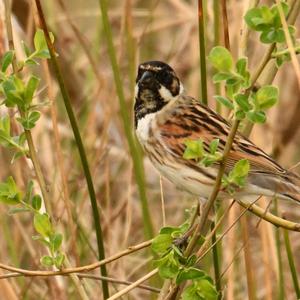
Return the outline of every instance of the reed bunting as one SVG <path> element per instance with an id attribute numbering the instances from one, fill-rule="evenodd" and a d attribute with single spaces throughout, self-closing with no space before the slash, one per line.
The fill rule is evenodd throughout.
<path id="1" fill-rule="evenodd" d="M 177 186 L 193 194 L 207 199 L 212 191 L 220 163 L 215 163 L 207 168 L 193 160 L 187 160 L 183 158 L 186 140 L 192 140 L 203 139 L 204 147 L 208 148 L 211 141 L 217 138 L 219 139 L 218 151 L 223 152 L 230 125 L 226 120 L 209 108 L 200 104 L 197 100 L 185 94 L 182 85 L 171 66 L 159 61 L 151 61 L 140 64 L 136 81 L 134 112 L 135 116 L 135 128 L 138 139 L 148 157 L 161 174 L 167 178 Z M 238 190 L 235 195 L 243 201 L 252 201 L 261 195 L 270 196 L 275 196 L 282 199 L 290 199 L 300 202 L 300 176 L 286 170 L 276 163 L 272 158 L 241 134 L 237 132 L 226 164 L 225 173 L 229 172 L 239 159 L 247 159 L 250 164 L 250 170 L 244 187 Z M 219 192 L 219 198 L 231 198 L 224 189 Z"/>

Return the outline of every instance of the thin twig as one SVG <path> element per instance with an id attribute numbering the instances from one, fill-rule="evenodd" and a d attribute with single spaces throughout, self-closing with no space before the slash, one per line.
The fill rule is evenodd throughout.
<path id="1" fill-rule="evenodd" d="M 110 277 L 106 277 L 92 274 L 84 273 L 71 273 L 73 274 L 77 276 L 77 277 L 90 279 L 97 280 L 105 281 L 113 283 L 115 283 L 123 285 L 131 285 L 133 282 L 125 280 L 121 280 L 114 278 Z M 3 279 L 14 278 L 22 276 L 24 276 L 24 275 L 17 272 L 12 272 L 14 273 L 9 273 L 1 275 L 0 276 L 0 280 Z M 160 291 L 160 289 L 146 285 L 142 284 L 141 284 L 136 287 L 138 288 L 150 291 L 155 293 L 159 293 Z M 65 276 L 69 276 L 71 274 L 65 274 Z"/>
<path id="2" fill-rule="evenodd" d="M 99 259 L 101 260 L 105 258 L 104 244 L 98 207 L 93 181 L 90 170 L 89 165 L 80 133 L 76 118 L 73 110 L 68 92 L 65 86 L 64 81 L 59 64 L 56 57 L 56 52 L 53 44 L 51 41 L 48 29 L 41 4 L 39 0 L 35 0 L 36 5 L 41 25 L 44 32 L 45 37 L 51 58 L 51 60 L 55 74 L 59 84 L 61 92 L 74 135 L 78 149 L 86 180 L 90 197 L 94 221 L 94 225 L 96 233 Z M 104 281 L 102 285 L 103 290 L 103 294 L 105 299 L 109 297 L 108 285 Z M 107 276 L 107 272 L 104 264 L 101 268 L 101 272 L 102 276 Z"/>
<path id="3" fill-rule="evenodd" d="M 130 285 L 126 288 L 120 291 L 109 298 L 106 300 L 113 300 L 117 299 L 131 291 L 133 289 L 137 287 L 143 282 L 152 277 L 156 274 L 158 273 L 158 269 L 156 268 L 135 282 Z"/>
<path id="4" fill-rule="evenodd" d="M 8 271 L 15 272 L 22 274 L 25 276 L 57 276 L 64 275 L 72 273 L 85 272 L 93 270 L 109 263 L 129 254 L 150 246 L 153 240 L 149 240 L 144 242 L 137 245 L 128 247 L 127 249 L 120 252 L 107 258 L 88 265 L 72 268 L 68 268 L 57 271 L 44 271 L 38 270 L 40 271 L 28 270 L 14 267 L 1 263 L 0 264 L 0 269 L 4 269 Z"/>

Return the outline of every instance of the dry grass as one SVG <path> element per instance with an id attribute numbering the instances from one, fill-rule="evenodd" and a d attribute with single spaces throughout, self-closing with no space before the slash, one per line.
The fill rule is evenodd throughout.
<path id="1" fill-rule="evenodd" d="M 63 1 L 65 9 L 61 6 L 61 0 L 42 1 L 48 23 L 56 37 L 56 47 L 73 107 L 78 118 L 94 181 L 100 212 L 105 244 L 106 256 L 110 256 L 130 246 L 144 241 L 141 207 L 134 177 L 132 164 L 120 117 L 117 98 L 97 1 Z M 109 13 L 128 109 L 132 116 L 134 74 L 137 64 L 142 61 L 155 59 L 168 62 L 177 71 L 189 94 L 196 97 L 200 94 L 197 5 L 196 1 L 167 0 L 159 1 L 109 1 Z M 70 126 L 62 102 L 57 83 L 45 65 L 33 69 L 43 77 L 37 102 L 49 100 L 50 104 L 42 109 L 42 117 L 33 133 L 38 155 L 50 192 L 52 216 L 58 229 L 64 233 L 64 249 L 68 254 L 71 266 L 80 266 L 96 261 L 97 257 L 96 241 L 86 184 Z M 249 295 L 245 267 L 246 260 L 252 270 L 253 292 L 257 299 L 276 299 L 279 277 L 274 226 L 263 221 L 257 226 L 258 218 L 249 213 L 242 223 L 238 222 L 222 241 L 221 270 L 227 270 L 222 279 L 222 285 L 227 299 L 244 299 Z M 282 68 L 274 80 L 280 88 L 280 103 L 268 113 L 268 121 L 264 126 L 254 126 L 251 139 L 269 153 L 275 152 L 278 161 L 288 169 L 300 160 L 300 95 L 293 67 L 289 62 Z M 6 206 L 0 204 L 0 262 L 26 269 L 40 269 L 39 258 L 44 252 L 44 248 L 30 237 L 34 234 L 30 214 L 8 216 Z M 24 277 L 0 280 L 1 299 L 76 299 L 80 299 L 69 277 L 36 278 Z M 122 280 L 135 281 L 150 271 L 148 262 L 152 258 L 146 249 L 107 264 L 109 276 Z M 21 39 L 30 44 L 35 30 L 34 12 L 27 0 L 15 0 L 13 5 L 15 45 L 18 57 L 22 57 Z M 163 179 L 162 183 L 165 205 L 166 225 L 178 225 L 184 220 L 186 208 L 190 208 L 196 200 L 175 189 L 173 185 Z M 156 233 L 163 224 L 159 176 L 145 156 L 144 162 L 147 178 L 147 193 L 152 220 Z M 10 164 L 11 153 L 0 146 L 0 181 L 13 174 L 19 186 L 24 188 L 28 179 L 35 176 L 30 162 L 26 158 Z M 243 14 L 251 1 L 227 1 L 231 47 L 233 54 L 238 55 Z M 246 50 L 252 70 L 263 56 L 264 48 L 257 41 L 257 36 L 251 32 L 249 44 Z M 284 247 L 282 243 L 283 274 L 285 287 L 285 299 L 294 299 L 295 295 Z M 85 278 L 82 282 L 90 299 L 101 299 L 101 286 L 99 281 Z M 208 51 L 213 45 L 213 14 L 212 1 L 207 1 L 207 26 L 206 47 Z M 279 203 L 280 211 L 285 213 L 288 219 L 299 221 L 298 207 L 292 203 Z M 0 57 L 7 48 L 3 7 L 0 1 Z M 300 251 L 300 234 L 293 231 L 290 235 L 297 268 L 300 273 L 300 259 L 296 254 Z M 236 203 L 226 217 L 220 233 L 236 219 L 241 210 Z M 208 66 L 208 106 L 216 107 L 212 96 L 216 92 L 211 80 L 212 69 Z M 135 288 L 125 299 L 150 299 L 150 292 Z M 202 267 L 213 276 L 210 253 L 203 262 Z M 123 287 L 115 283 L 110 283 L 111 295 Z M 245 230 L 242 225 L 247 226 L 248 238 L 243 237 Z M 262 199 L 261 206 L 267 206 L 268 202 Z M 240 247 L 246 242 L 247 252 Z M 35 181 L 35 190 L 40 191 Z M 5 112 L 2 105 L 0 113 Z M 96 269 L 93 274 L 100 275 Z M 230 203 L 223 203 L 224 208 Z"/>

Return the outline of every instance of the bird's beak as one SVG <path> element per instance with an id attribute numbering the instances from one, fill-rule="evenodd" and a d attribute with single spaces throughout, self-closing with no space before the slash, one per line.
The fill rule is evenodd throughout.
<path id="1" fill-rule="evenodd" d="M 139 81 L 140 83 L 144 83 L 150 80 L 153 76 L 153 74 L 149 71 L 145 71 Z"/>

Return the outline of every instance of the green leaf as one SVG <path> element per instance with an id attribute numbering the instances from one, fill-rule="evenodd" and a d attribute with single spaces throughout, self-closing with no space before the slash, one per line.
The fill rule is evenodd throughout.
<path id="1" fill-rule="evenodd" d="M 218 152 L 214 153 L 216 154 L 205 154 L 201 161 L 199 162 L 202 164 L 206 167 L 207 167 L 221 160 L 222 158 L 222 153 Z"/>
<path id="2" fill-rule="evenodd" d="M 40 260 L 40 263 L 45 266 L 48 267 L 50 267 L 54 265 L 54 261 L 52 257 L 51 256 L 45 255 L 46 256 L 42 256 Z"/>
<path id="3" fill-rule="evenodd" d="M 56 233 L 52 236 L 51 237 L 50 242 L 52 246 L 52 248 L 51 246 L 53 252 L 54 252 L 58 251 L 62 243 L 63 238 L 62 234 L 58 233 Z"/>
<path id="4" fill-rule="evenodd" d="M 250 111 L 246 113 L 247 118 L 252 122 L 255 123 L 264 123 L 266 120 L 266 116 L 264 112 L 262 111 Z"/>
<path id="5" fill-rule="evenodd" d="M 249 111 L 252 108 L 249 102 L 248 97 L 247 95 L 243 94 L 238 94 L 236 95 L 235 95 L 234 99 L 241 109 L 245 112 Z"/>
<path id="6" fill-rule="evenodd" d="M 190 280 L 203 277 L 206 275 L 205 272 L 199 269 L 192 267 L 188 267 L 190 268 L 185 268 L 181 270 L 180 271 L 177 276 L 176 279 L 176 284 L 180 285 L 183 281 Z"/>
<path id="7" fill-rule="evenodd" d="M 263 43 L 269 44 L 271 43 L 275 43 L 277 40 L 277 33 L 275 29 L 270 29 L 272 30 L 267 30 L 263 32 L 262 33 L 260 37 L 260 41 Z"/>
<path id="8" fill-rule="evenodd" d="M 8 115 L 6 115 L 0 119 L 0 128 L 9 138 L 10 134 L 10 119 Z"/>
<path id="9" fill-rule="evenodd" d="M 32 180 L 30 180 L 27 184 L 25 197 L 24 197 L 23 201 L 26 201 L 24 202 L 29 203 L 30 200 L 32 196 L 32 193 L 34 184 Z"/>
<path id="10" fill-rule="evenodd" d="M 217 149 L 218 149 L 219 141 L 218 137 L 217 139 L 214 139 L 210 144 L 210 152 L 211 154 L 215 154 Z"/>
<path id="11" fill-rule="evenodd" d="M 34 57 L 41 58 L 49 58 L 50 56 L 46 40 L 44 34 L 43 30 L 39 29 L 35 32 L 34 41 L 35 50 L 36 50 L 33 54 Z M 54 40 L 54 36 L 50 31 L 49 36 L 50 34 L 50 39 L 53 44 Z"/>
<path id="12" fill-rule="evenodd" d="M 246 115 L 244 111 L 242 110 L 236 110 L 235 113 L 235 119 L 239 120 L 243 120 L 244 119 Z"/>
<path id="13" fill-rule="evenodd" d="M 40 51 L 46 49 L 47 49 L 47 45 L 43 30 L 41 29 L 37 29 L 37 30 L 34 37 L 34 46 L 36 51 Z"/>
<path id="14" fill-rule="evenodd" d="M 33 238 L 32 239 L 36 241 L 39 241 L 47 247 L 50 248 L 51 245 L 50 244 L 46 239 L 39 235 L 35 235 L 31 237 Z"/>
<path id="15" fill-rule="evenodd" d="M 186 147 L 183 156 L 184 159 L 198 159 L 202 157 L 203 157 L 204 153 L 203 142 L 202 140 L 186 140 L 184 143 Z"/>
<path id="16" fill-rule="evenodd" d="M 218 95 L 214 96 L 214 98 L 219 102 L 225 106 L 230 109 L 234 109 L 234 105 L 233 104 L 230 100 L 225 97 Z"/>
<path id="17" fill-rule="evenodd" d="M 208 57 L 209 60 L 216 69 L 223 72 L 227 72 L 232 70 L 233 62 L 233 60 L 231 54 L 226 48 L 219 46 L 212 48 Z"/>
<path id="18" fill-rule="evenodd" d="M 233 77 L 233 74 L 229 73 L 220 72 L 216 73 L 213 77 L 213 82 L 216 83 L 226 80 L 227 80 Z"/>
<path id="19" fill-rule="evenodd" d="M 49 216 L 46 214 L 35 213 L 34 218 L 34 227 L 36 231 L 44 237 L 50 237 L 52 233 L 53 232 L 51 223 L 50 222 Z"/>
<path id="20" fill-rule="evenodd" d="M 55 257 L 54 262 L 56 267 L 60 269 L 62 266 L 65 259 L 65 255 L 62 253 L 60 253 Z"/>
<path id="21" fill-rule="evenodd" d="M 32 207 L 36 210 L 40 210 L 42 202 L 42 200 L 40 196 L 40 195 L 37 194 L 33 196 L 31 202 L 32 200 Z"/>
<path id="22" fill-rule="evenodd" d="M 179 227 L 174 227 L 168 226 L 166 227 L 162 227 L 159 232 L 161 234 L 169 234 L 169 235 L 173 233 L 174 232 L 179 230 Z"/>
<path id="23" fill-rule="evenodd" d="M 159 270 L 159 274 L 162 278 L 166 279 L 175 278 L 177 275 L 179 271 L 180 264 L 176 253 L 173 248 L 171 251 L 160 259 L 155 261 L 155 265 L 157 266 Z"/>
<path id="24" fill-rule="evenodd" d="M 247 71 L 248 59 L 244 57 L 242 58 L 240 58 L 236 63 L 236 69 L 238 73 L 239 74 L 243 77 L 245 77 Z"/>
<path id="25" fill-rule="evenodd" d="M 215 287 L 208 276 L 203 278 L 194 280 L 192 285 L 188 286 L 184 291 L 182 294 L 182 300 L 217 300 L 218 298 L 218 293 Z"/>
<path id="26" fill-rule="evenodd" d="M 25 91 L 25 100 L 26 104 L 31 104 L 33 97 L 34 94 L 39 84 L 40 80 L 38 77 L 32 75 L 28 81 Z"/>
<path id="27" fill-rule="evenodd" d="M 21 193 L 16 185 L 14 180 L 11 176 L 7 178 L 6 182 L 2 183 L 0 183 L 0 202 L 1 202 L 5 204 L 12 205 L 19 204 L 21 199 Z"/>
<path id="28" fill-rule="evenodd" d="M 171 235 L 172 234 L 160 234 L 154 238 L 151 247 L 152 251 L 159 255 L 160 255 L 166 252 L 169 247 L 171 246 L 173 239 Z"/>
<path id="29" fill-rule="evenodd" d="M 259 106 L 260 109 L 264 110 L 269 108 L 276 104 L 278 100 L 279 94 L 278 88 L 271 85 L 267 85 L 259 89 L 256 94 L 256 102 Z"/>
<path id="30" fill-rule="evenodd" d="M 269 28 L 273 21 L 273 15 L 271 11 L 268 7 L 264 6 L 260 6 L 262 7 L 251 8 L 253 9 L 248 10 L 245 16 L 244 17 L 245 21 L 249 28 L 250 28 L 256 31 L 261 31 L 265 30 Z"/>
<path id="31" fill-rule="evenodd" d="M 9 66 L 12 62 L 14 57 L 14 51 L 10 50 L 11 51 L 7 51 L 3 56 L 1 60 L 1 71 L 4 72 L 6 71 Z"/>
<path id="32" fill-rule="evenodd" d="M 240 159 L 235 165 L 231 173 L 234 177 L 243 177 L 247 176 L 250 169 L 250 165 L 248 160 L 246 159 Z"/>
<path id="33" fill-rule="evenodd" d="M 36 111 L 32 111 L 34 112 L 30 112 L 29 115 L 21 118 L 17 118 L 17 122 L 18 120 L 22 125 L 24 129 L 29 130 L 35 127 L 37 121 L 40 117 L 40 112 Z"/>

